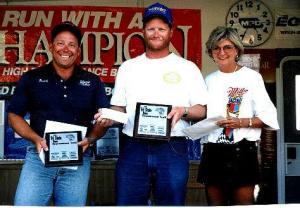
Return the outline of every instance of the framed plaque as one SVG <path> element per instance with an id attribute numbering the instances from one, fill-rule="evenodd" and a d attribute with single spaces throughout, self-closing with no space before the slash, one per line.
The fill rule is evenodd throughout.
<path id="1" fill-rule="evenodd" d="M 138 102 L 136 106 L 136 111 L 134 125 L 134 131 L 133 133 L 136 138 L 148 139 L 169 140 L 170 138 L 171 127 L 171 123 L 169 119 L 167 119 L 167 115 L 171 110 L 172 106 L 170 105 L 143 103 Z"/>
<path id="2" fill-rule="evenodd" d="M 95 152 L 95 159 L 101 159 L 114 158 L 118 158 L 119 154 L 119 142 L 120 132 L 119 127 L 110 127 L 106 132 L 104 136 L 102 136 L 100 140 L 99 138 L 94 146 L 96 147 Z"/>
<path id="3" fill-rule="evenodd" d="M 46 167 L 55 166 L 67 166 L 82 165 L 83 161 L 83 152 L 82 147 L 78 145 L 78 142 L 82 140 L 82 135 L 81 131 L 67 131 L 65 132 L 49 132 L 45 133 L 46 142 L 49 150 L 45 152 L 45 165 Z"/>

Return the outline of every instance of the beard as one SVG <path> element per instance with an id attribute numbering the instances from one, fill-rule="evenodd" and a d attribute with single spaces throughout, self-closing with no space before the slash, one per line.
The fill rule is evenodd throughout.
<path id="1" fill-rule="evenodd" d="M 161 51 L 167 48 L 169 48 L 170 39 L 164 40 L 160 42 L 162 43 L 158 44 L 154 44 L 150 41 L 152 40 L 146 40 L 145 38 L 145 44 L 146 48 L 152 51 Z"/>

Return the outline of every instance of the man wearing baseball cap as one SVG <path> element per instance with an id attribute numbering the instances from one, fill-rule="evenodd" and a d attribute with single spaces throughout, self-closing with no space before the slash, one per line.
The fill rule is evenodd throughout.
<path id="1" fill-rule="evenodd" d="M 109 107 L 105 92 L 104 87 L 98 76 L 84 70 L 76 64 L 81 52 L 80 45 L 82 36 L 79 28 L 71 22 L 62 22 L 55 26 L 51 32 L 51 39 L 50 48 L 53 58 L 51 62 L 46 65 L 28 72 L 23 75 L 18 83 L 15 93 L 10 102 L 8 110 L 8 116 L 9 122 L 13 129 L 20 135 L 31 142 L 27 149 L 26 158 L 21 173 L 15 196 L 15 205 L 22 206 L 45 206 L 49 205 L 52 198 L 54 206 L 85 206 L 86 202 L 90 172 L 90 163 L 92 152 L 89 147 L 90 143 L 104 134 L 106 129 L 104 123 L 93 126 L 91 122 L 98 108 Z M 82 135 L 83 140 L 80 144 L 83 148 L 83 164 L 76 167 L 68 168 L 62 166 L 46 167 L 38 155 L 42 151 L 49 151 L 44 135 L 45 127 L 47 120 L 88 127 L 87 135 Z M 23 119 L 26 113 L 30 113 L 30 125 Z M 62 149 L 66 152 L 65 156 L 73 154 L 66 149 Z"/>
<path id="2" fill-rule="evenodd" d="M 146 9 L 144 12 L 143 17 L 143 21 L 144 25 L 151 19 L 155 17 L 161 18 L 162 19 L 168 24 L 170 28 L 172 27 L 173 23 L 172 11 L 167 7 L 166 6 L 159 3 L 155 3 L 147 8 Z"/>
<path id="3" fill-rule="evenodd" d="M 160 206 L 173 205 L 185 205 L 186 186 L 189 174 L 189 164 L 187 140 L 182 130 L 190 125 L 189 120 L 197 121 L 202 119 L 206 116 L 207 90 L 201 72 L 195 64 L 180 57 L 169 51 L 169 47 L 174 28 L 172 12 L 168 7 L 157 2 L 145 9 L 143 17 L 143 31 L 146 50 L 144 54 L 123 63 L 118 70 L 114 91 L 111 101 L 112 108 L 128 114 L 128 122 L 124 126 L 122 132 L 120 153 L 116 169 L 117 205 L 148 205 L 151 190 L 153 198 L 152 204 Z M 135 117 L 136 112 L 146 110 L 147 116 L 151 111 L 150 105 L 154 106 L 167 105 L 171 106 L 171 110 L 166 116 L 171 123 L 170 138 L 166 139 L 156 138 L 160 128 L 159 121 L 148 127 L 146 121 L 140 123 L 139 118 Z M 148 130 L 146 136 L 140 137 L 134 129 Z M 95 115 L 97 122 L 102 123 L 101 112 Z M 144 103 L 145 109 L 140 108 L 140 103 Z M 162 111 L 158 106 L 155 111 Z"/>

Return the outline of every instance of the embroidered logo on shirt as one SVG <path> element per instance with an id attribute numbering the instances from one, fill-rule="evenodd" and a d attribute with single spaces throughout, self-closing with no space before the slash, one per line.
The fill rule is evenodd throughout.
<path id="1" fill-rule="evenodd" d="M 79 85 L 84 86 L 90 86 L 91 85 L 90 81 L 80 80 Z"/>
<path id="2" fill-rule="evenodd" d="M 171 84 L 176 84 L 180 82 L 181 80 L 181 76 L 176 72 L 169 72 L 163 75 L 163 80 L 168 83 Z"/>
<path id="3" fill-rule="evenodd" d="M 48 83 L 48 79 L 41 79 L 41 78 L 37 81 L 40 83 Z"/>

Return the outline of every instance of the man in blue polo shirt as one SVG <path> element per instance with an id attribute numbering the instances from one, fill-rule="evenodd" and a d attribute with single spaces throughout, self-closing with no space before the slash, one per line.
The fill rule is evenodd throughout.
<path id="1" fill-rule="evenodd" d="M 51 32 L 51 37 L 50 50 L 53 56 L 53 61 L 49 64 L 34 70 L 32 70 L 23 75 L 19 82 L 14 95 L 11 100 L 8 110 L 8 116 L 9 122 L 12 127 L 18 134 L 32 142 L 27 151 L 25 162 L 22 169 L 15 197 L 15 205 L 31 205 L 35 206 L 48 205 L 52 198 L 55 206 L 85 206 L 90 172 L 90 167 L 91 151 L 89 147 L 90 143 L 104 134 L 106 129 L 105 123 L 98 124 L 94 126 L 91 123 L 98 108 L 102 108 L 109 107 L 103 84 L 99 79 L 99 77 L 89 72 L 85 71 L 75 64 L 80 55 L 81 51 L 80 45 L 82 36 L 79 28 L 70 22 L 62 22 L 54 27 Z M 88 127 L 87 134 L 83 141 L 82 145 L 84 150 L 83 165 L 78 166 L 77 170 L 59 167 L 45 167 L 39 157 L 39 153 L 41 149 L 48 150 L 45 139 L 43 138 L 45 126 L 47 120 L 56 121 Z M 30 113 L 30 126 L 23 118 L 26 113 Z"/>

